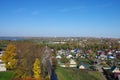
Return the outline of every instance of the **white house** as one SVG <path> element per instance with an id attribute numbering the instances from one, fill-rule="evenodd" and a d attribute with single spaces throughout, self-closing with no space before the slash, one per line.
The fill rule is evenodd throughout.
<path id="1" fill-rule="evenodd" d="M 5 51 L 0 51 L 0 58 L 2 56 Z"/>
<path id="2" fill-rule="evenodd" d="M 71 54 L 66 57 L 68 59 L 69 59 L 73 57 Z"/>
<path id="3" fill-rule="evenodd" d="M 3 64 L 2 60 L 0 60 L 0 71 L 6 71 L 7 70 L 4 63 Z"/>
<path id="4" fill-rule="evenodd" d="M 101 54 L 100 57 L 101 60 L 107 60 L 107 56 L 103 54 Z"/>
<path id="5" fill-rule="evenodd" d="M 70 50 L 71 53 L 74 53 L 75 50 Z"/>
<path id="6" fill-rule="evenodd" d="M 77 62 L 76 64 L 75 60 L 72 59 L 71 58 L 69 63 L 62 63 L 61 62 L 60 67 L 77 67 Z"/>
<path id="7" fill-rule="evenodd" d="M 111 55 L 114 54 L 110 51 L 109 50 L 108 55 Z"/>
<path id="8" fill-rule="evenodd" d="M 62 56 L 58 55 L 57 54 L 56 59 L 61 59 L 61 57 Z"/>
<path id="9" fill-rule="evenodd" d="M 60 64 L 60 67 L 66 67 L 66 65 L 64 64 Z"/>
<path id="10" fill-rule="evenodd" d="M 70 59 L 70 67 L 77 67 L 77 63 L 74 61 L 76 60 Z"/>
<path id="11" fill-rule="evenodd" d="M 64 54 L 65 54 L 65 50 L 61 50 L 63 49 L 59 50 L 58 50 L 57 54 L 61 54 L 59 55 Z"/>

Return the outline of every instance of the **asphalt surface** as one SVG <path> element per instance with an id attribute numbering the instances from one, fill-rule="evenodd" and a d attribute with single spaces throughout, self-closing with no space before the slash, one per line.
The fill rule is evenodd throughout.
<path id="1" fill-rule="evenodd" d="M 58 80 L 57 78 L 57 74 L 56 76 L 55 72 L 53 68 L 51 71 L 51 80 Z"/>

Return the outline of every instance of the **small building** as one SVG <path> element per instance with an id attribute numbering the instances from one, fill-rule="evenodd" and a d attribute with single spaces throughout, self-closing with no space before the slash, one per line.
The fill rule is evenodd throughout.
<path id="1" fill-rule="evenodd" d="M 77 67 L 77 63 L 74 61 L 76 60 L 70 59 L 70 63 L 69 67 Z"/>
<path id="2" fill-rule="evenodd" d="M 74 57 L 70 54 L 67 56 L 65 57 L 68 59 L 72 58 Z"/>
<path id="3" fill-rule="evenodd" d="M 57 54 L 61 54 L 59 55 L 65 54 L 65 50 L 61 49 L 62 50 L 58 50 Z"/>
<path id="4" fill-rule="evenodd" d="M 74 53 L 74 50 L 70 50 L 71 53 Z"/>
<path id="5" fill-rule="evenodd" d="M 61 61 L 60 61 L 62 57 L 59 55 L 56 56 L 57 62 L 59 64 L 61 64 Z"/>
<path id="6" fill-rule="evenodd" d="M 61 62 L 60 67 L 66 67 L 66 66 L 63 62 L 62 64 Z"/>
<path id="7" fill-rule="evenodd" d="M 89 65 L 85 63 L 81 62 L 80 63 L 78 66 L 79 69 L 89 69 Z"/>
<path id="8" fill-rule="evenodd" d="M 110 51 L 106 54 L 111 55 L 113 54 L 112 51 Z"/>
<path id="9" fill-rule="evenodd" d="M 110 59 L 114 59 L 116 57 L 114 57 L 110 55 L 110 56 L 107 57 Z"/>
<path id="10" fill-rule="evenodd" d="M 57 54 L 56 59 L 61 59 L 62 58 L 59 54 L 58 56 Z"/>
<path id="11" fill-rule="evenodd" d="M 69 67 L 74 68 L 72 67 L 77 67 L 77 63 L 74 61 L 76 60 L 70 59 L 69 63 L 61 63 L 59 64 L 61 68 L 62 67 Z"/>
<path id="12" fill-rule="evenodd" d="M 5 65 L 1 59 L 2 56 L 5 51 L 0 51 L 0 71 L 6 71 L 6 69 Z"/>
<path id="13" fill-rule="evenodd" d="M 116 72 L 120 72 L 119 68 L 115 67 L 117 66 L 113 66 L 111 67 L 112 73 Z"/>
<path id="14" fill-rule="evenodd" d="M 4 63 L 3 64 L 2 60 L 0 60 L 0 71 L 6 71 L 7 70 Z"/>
<path id="15" fill-rule="evenodd" d="M 119 77 L 117 76 L 120 75 L 120 71 L 118 67 L 114 66 L 111 67 L 111 68 L 114 78 L 115 78 Z"/>
<path id="16" fill-rule="evenodd" d="M 5 51 L 0 51 L 0 58 L 2 56 Z"/>
<path id="17" fill-rule="evenodd" d="M 100 57 L 101 60 L 107 60 L 107 56 L 103 54 L 101 54 Z"/>

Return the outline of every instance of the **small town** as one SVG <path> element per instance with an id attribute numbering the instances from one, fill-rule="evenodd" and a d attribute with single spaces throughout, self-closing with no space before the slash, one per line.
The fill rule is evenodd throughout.
<path id="1" fill-rule="evenodd" d="M 95 80 L 120 80 L 120 39 L 113 39 L 108 38 L 104 39 L 100 38 L 27 38 L 22 40 L 18 40 L 13 38 L 12 40 L 0 40 L 0 74 L 7 73 L 12 80 L 21 80 L 25 78 L 25 80 L 61 80 L 59 79 L 66 80 L 64 79 L 70 80 L 79 79 L 86 80 L 90 79 Z M 34 79 L 36 73 L 36 77 L 40 78 L 41 76 L 41 79 Z M 27 61 L 29 62 L 30 59 L 31 63 L 27 63 L 25 62 Z M 38 60 L 39 63 L 35 62 Z M 5 80 L 4 78 L 3 76 L 3 80 Z M 27 64 L 26 66 L 24 65 Z M 33 78 L 32 76 L 33 73 Z M 0 78 L 2 77 L 1 75 Z"/>
<path id="2" fill-rule="evenodd" d="M 0 80 L 120 80 L 120 0 L 0 0 Z"/>

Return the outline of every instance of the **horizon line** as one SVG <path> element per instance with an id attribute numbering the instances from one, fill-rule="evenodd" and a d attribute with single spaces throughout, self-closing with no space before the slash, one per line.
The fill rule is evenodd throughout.
<path id="1" fill-rule="evenodd" d="M 15 37 L 28 38 L 111 38 L 120 39 L 120 37 L 102 37 L 90 36 L 0 36 L 1 37 L 12 37 L 10 38 Z"/>

